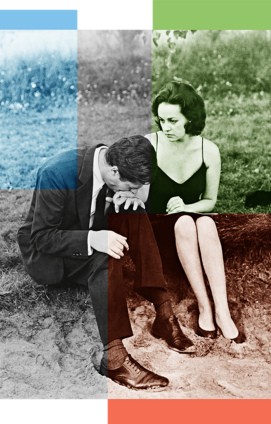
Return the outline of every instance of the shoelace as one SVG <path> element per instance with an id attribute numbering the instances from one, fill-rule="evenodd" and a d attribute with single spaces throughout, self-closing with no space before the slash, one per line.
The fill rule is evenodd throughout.
<path id="1" fill-rule="evenodd" d="M 125 360 L 125 361 L 127 364 L 128 365 L 134 370 L 138 373 L 136 374 L 140 374 L 141 370 L 139 365 L 137 365 L 131 361 L 129 356 L 127 356 Z"/>

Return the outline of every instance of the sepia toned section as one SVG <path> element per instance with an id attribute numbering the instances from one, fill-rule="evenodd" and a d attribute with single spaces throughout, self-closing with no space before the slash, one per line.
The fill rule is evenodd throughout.
<path id="1" fill-rule="evenodd" d="M 197 335 L 199 313 L 197 300 L 190 284 L 181 266 L 173 242 L 160 249 L 167 289 L 173 305 L 173 309 L 185 333 L 193 342 L 196 348 L 195 355 L 181 355 L 168 349 L 164 341 L 155 339 L 151 334 L 155 314 L 154 307 L 133 292 L 133 283 L 135 269 L 131 261 L 127 259 L 124 271 L 128 292 L 128 302 L 132 327 L 134 336 L 124 342 L 131 355 L 136 355 L 138 361 L 158 373 L 163 373 L 170 380 L 170 384 L 165 392 L 154 394 L 136 393 L 120 387 L 109 381 L 109 399 L 200 399 L 270 399 L 270 349 L 271 345 L 270 332 L 270 315 L 271 311 L 270 298 L 270 228 L 271 220 L 269 214 L 218 214 L 214 218 L 222 245 L 225 268 L 228 301 L 231 315 L 238 328 L 246 334 L 246 343 L 237 344 L 224 337 L 219 329 L 215 339 L 201 337 Z M 204 272 L 204 278 L 214 314 L 215 310 L 210 285 Z M 165 230 L 164 240 L 169 240 Z"/>

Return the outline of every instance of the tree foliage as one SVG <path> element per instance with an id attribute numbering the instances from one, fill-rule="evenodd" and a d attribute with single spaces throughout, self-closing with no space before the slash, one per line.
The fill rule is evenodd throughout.
<path id="1" fill-rule="evenodd" d="M 166 31 L 165 31 L 167 38 L 167 43 L 169 48 L 172 49 L 176 46 L 178 39 L 181 38 L 186 39 L 187 35 L 189 31 L 193 34 L 198 30 L 168 30 Z M 158 47 L 158 42 L 161 36 L 162 32 L 163 31 L 156 30 L 154 32 L 153 30 L 153 35 L 152 40 L 156 47 Z"/>

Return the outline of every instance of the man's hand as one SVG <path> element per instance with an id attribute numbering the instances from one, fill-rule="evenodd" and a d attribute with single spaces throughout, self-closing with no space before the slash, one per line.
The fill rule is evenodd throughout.
<path id="1" fill-rule="evenodd" d="M 133 210 L 137 210 L 138 206 L 140 206 L 145 209 L 145 206 L 142 200 L 135 196 L 135 195 L 136 194 L 131 191 L 120 191 L 116 192 L 113 198 L 114 208 L 115 206 L 115 212 L 118 213 L 121 205 L 124 203 L 124 209 L 127 210 L 132 204 L 133 206 Z"/>
<path id="2" fill-rule="evenodd" d="M 111 256 L 116 259 L 120 259 L 124 255 L 123 251 L 125 247 L 129 251 L 129 247 L 127 242 L 127 238 L 120 235 L 112 231 L 100 230 L 102 231 L 92 231 L 90 241 L 91 247 L 98 251 L 103 252 Z"/>
<path id="3" fill-rule="evenodd" d="M 170 199 L 167 204 L 167 208 L 166 210 L 168 214 L 182 212 L 186 212 L 186 206 L 183 201 L 180 197 L 174 197 Z"/>

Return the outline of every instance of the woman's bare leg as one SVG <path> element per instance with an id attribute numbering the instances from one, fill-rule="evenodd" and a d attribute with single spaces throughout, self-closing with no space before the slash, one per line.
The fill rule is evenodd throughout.
<path id="1" fill-rule="evenodd" d="M 215 329 L 211 305 L 207 292 L 204 280 L 201 262 L 200 260 L 196 225 L 194 221 L 190 216 L 185 215 L 180 217 L 176 223 L 174 228 L 177 252 L 181 263 L 184 270 L 193 290 L 198 301 L 199 313 L 199 324 L 202 329 L 211 331 Z"/>
<path id="2" fill-rule="evenodd" d="M 238 331 L 234 323 L 231 318 L 227 299 L 225 273 L 222 250 L 215 223 L 210 217 L 199 217 L 196 222 L 198 241 L 200 249 L 202 261 L 210 286 L 215 306 L 216 321 L 223 333 L 224 337 L 229 338 L 234 338 L 238 336 Z"/>

